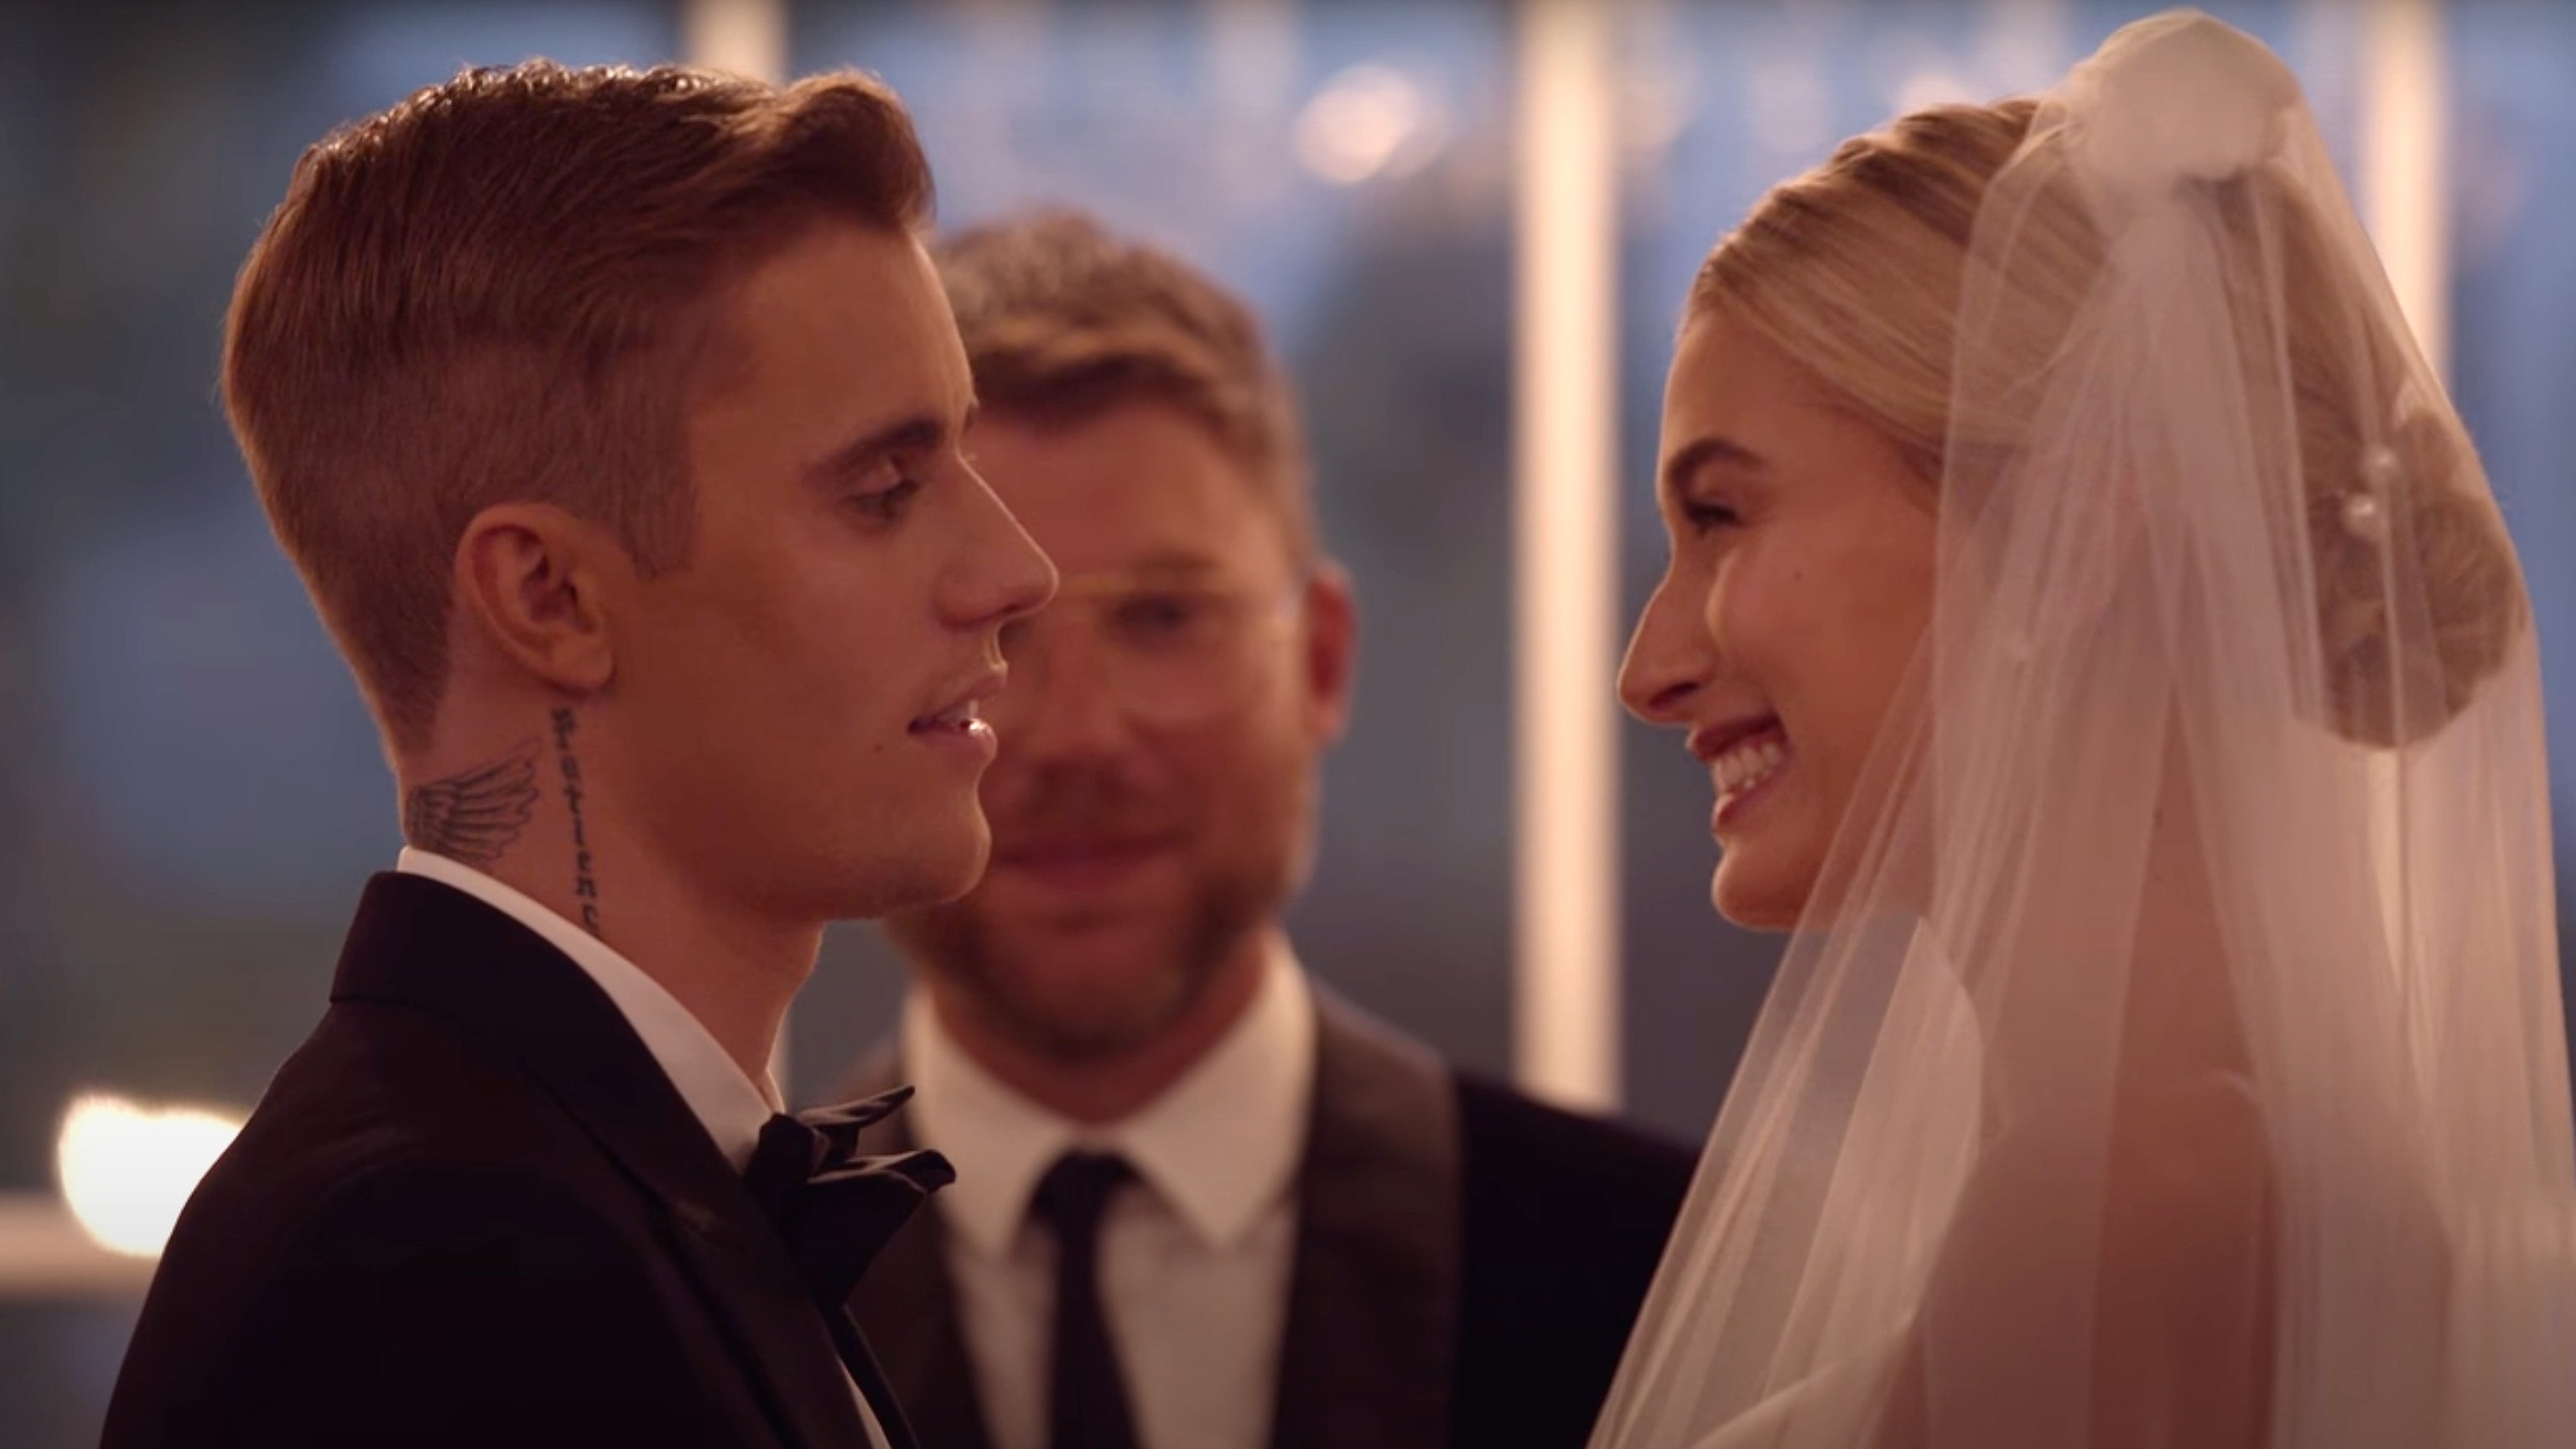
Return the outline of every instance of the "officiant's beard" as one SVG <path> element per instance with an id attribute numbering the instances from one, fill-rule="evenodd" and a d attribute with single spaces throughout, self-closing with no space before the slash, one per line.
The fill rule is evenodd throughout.
<path id="1" fill-rule="evenodd" d="M 1312 820 L 1312 786 L 1284 770 L 1271 779 L 1304 798 L 1267 800 L 1253 818 L 1293 825 L 1257 841 L 1187 841 L 1179 854 L 1192 870 L 1184 896 L 1151 920 L 1077 908 L 1041 918 L 996 909 L 985 884 L 958 902 L 889 916 L 883 925 L 903 953 L 988 1029 L 1036 1056 L 1066 1066 L 1113 1060 L 1144 1047 L 1191 1015 L 1218 985 L 1240 973 L 1260 970 L 1264 941 L 1304 873 Z M 1062 959 L 1087 949 L 1079 938 L 1090 929 L 1119 931 L 1135 941 L 1113 977 L 1085 974 Z M 1112 788 L 1074 808 L 1119 814 Z M 1049 812 L 1060 825 L 1069 811 Z"/>
<path id="2" fill-rule="evenodd" d="M 1128 991 L 1082 990 L 1083 984 L 1031 970 L 1033 949 L 972 907 L 954 906 L 888 920 L 888 929 L 922 965 L 967 1002 L 984 1025 L 1045 1060 L 1070 1065 L 1114 1059 L 1141 1048 L 1190 1014 L 1247 951 L 1258 949 L 1258 932 L 1275 910 L 1276 887 L 1250 879 L 1222 878 L 1203 881 L 1187 912 L 1168 926 L 1148 949 L 1153 959 Z"/>

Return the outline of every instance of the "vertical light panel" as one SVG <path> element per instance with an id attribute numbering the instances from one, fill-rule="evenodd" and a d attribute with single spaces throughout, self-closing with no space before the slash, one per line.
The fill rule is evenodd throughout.
<path id="1" fill-rule="evenodd" d="M 684 0 L 682 50 L 687 63 L 772 82 L 784 81 L 788 62 L 788 0 Z"/>
<path id="2" fill-rule="evenodd" d="M 788 0 L 684 0 L 682 15 L 683 60 L 687 63 L 778 84 L 786 79 L 789 44 Z M 782 1018 L 769 1061 L 770 1076 L 793 1107 L 789 1073 L 789 1028 L 793 1007 L 789 1018 Z"/>
<path id="3" fill-rule="evenodd" d="M 2440 0 L 2366 0 L 2361 52 L 2359 168 L 2366 222 L 2418 344 L 2437 373 L 2447 379 L 2449 358 L 2449 211 L 2446 181 L 2448 94 L 2448 59 Z"/>
<path id="4" fill-rule="evenodd" d="M 2439 0 L 2366 0 L 2361 19 L 2358 93 L 2360 201 L 2367 227 L 2408 324 L 2434 374 L 2447 384 L 2449 360 L 2449 284 L 2447 157 L 2448 63 Z M 2374 854 L 2387 906 L 2386 926 L 2398 951 L 2418 950 L 2413 923 L 2396 914 L 2406 897 L 2402 845 L 2406 823 L 2404 781 L 2398 754 L 2371 752 Z"/>
<path id="5" fill-rule="evenodd" d="M 1514 1006 L 1514 1074 L 1527 1090 L 1572 1105 L 1606 1110 L 1620 1098 L 1620 993 L 1616 831 L 1619 793 L 1614 678 L 1617 639 L 1615 357 L 1617 200 L 1611 5 L 1600 0 L 1522 0 L 1518 10 L 1514 427 L 1516 817 Z"/>

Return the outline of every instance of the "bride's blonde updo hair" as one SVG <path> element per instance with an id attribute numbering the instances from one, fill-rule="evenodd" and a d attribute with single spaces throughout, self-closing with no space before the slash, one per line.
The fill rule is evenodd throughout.
<path id="1" fill-rule="evenodd" d="M 2327 245 L 2305 201 L 2264 167 L 2221 181 L 2203 181 L 2236 246 L 2277 246 L 2290 337 L 2242 337 L 2250 358 L 2288 353 L 2325 669 L 2321 711 L 2335 731 L 2362 744 L 2402 746 L 2445 725 L 2503 660 L 2527 624 L 2520 574 L 2497 513 L 2484 495 L 2476 453 L 2448 407 L 2410 394 L 2406 345 L 2356 301 L 2364 287 Z M 1718 310 L 1804 365 L 1831 396 L 1887 437 L 1927 488 L 1939 488 L 1950 435 L 1955 325 L 1975 220 L 1987 187 L 2027 139 L 2040 103 L 2020 97 L 1988 106 L 1948 105 L 1921 110 L 1844 144 L 1821 167 L 1777 187 L 1708 256 L 1694 281 L 1683 324 Z M 2081 202 L 2069 197 L 2024 228 L 2019 276 L 2063 279 L 2063 297 L 2030 299 L 2034 331 L 2014 352 L 2035 363 L 2054 340 L 2041 331 L 2068 321 L 2103 254 Z M 2392 630 L 2380 538 L 2410 549 L 2422 597 L 2398 600 L 2400 617 L 2421 624 Z M 1963 442 L 1983 426 L 1962 418 Z"/>

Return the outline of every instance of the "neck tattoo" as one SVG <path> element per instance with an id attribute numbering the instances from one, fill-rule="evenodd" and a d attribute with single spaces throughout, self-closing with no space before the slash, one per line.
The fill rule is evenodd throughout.
<path id="1" fill-rule="evenodd" d="M 403 835 L 413 846 L 483 870 L 499 860 L 527 826 L 540 794 L 535 775 L 542 745 L 533 736 L 506 753 L 461 772 L 415 787 L 406 796 L 403 815 Z"/>
<path id="2" fill-rule="evenodd" d="M 579 906 L 581 924 L 596 937 L 600 935 L 599 892 L 587 843 L 583 805 L 584 793 L 572 741 L 577 728 L 577 715 L 571 707 L 556 707 L 551 716 L 556 754 L 569 815 L 575 858 L 573 894 Z"/>

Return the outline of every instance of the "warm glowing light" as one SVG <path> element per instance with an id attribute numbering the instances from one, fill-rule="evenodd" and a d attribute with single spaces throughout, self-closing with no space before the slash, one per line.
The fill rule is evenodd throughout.
<path id="1" fill-rule="evenodd" d="M 1620 1098 L 1617 662 L 1619 591 L 1618 398 L 1619 85 L 1611 7 L 1591 0 L 1539 0 L 1520 9 L 1514 371 L 1515 924 L 1514 1059 L 1516 1080 L 1539 1095 L 1591 1110 L 1615 1110 Z"/>
<path id="2" fill-rule="evenodd" d="M 2365 12 L 2362 125 L 2358 149 L 2366 222 L 2402 311 L 2436 376 L 2446 374 L 2451 343 L 2448 292 L 2451 275 L 2448 228 L 2454 219 L 2446 184 L 2449 61 L 2440 6 L 2432 0 L 2375 0 Z"/>
<path id="3" fill-rule="evenodd" d="M 1305 107 L 1294 126 L 1294 149 L 1301 163 L 1318 176 L 1337 184 L 1352 185 L 1380 175 L 1401 176 L 1417 171 L 1431 160 L 1446 139 L 1446 120 L 1437 104 L 1406 76 L 1385 66 L 1363 63 L 1337 74 Z"/>
<path id="4" fill-rule="evenodd" d="M 684 0 L 682 11 L 684 51 L 693 64 L 775 83 L 785 79 L 789 46 L 789 18 L 786 0 Z"/>
<path id="5" fill-rule="evenodd" d="M 57 1170 L 64 1199 L 81 1227 L 104 1248 L 133 1256 L 155 1256 L 162 1250 L 182 1208 L 199 1181 L 241 1129 L 241 1121 L 197 1108 L 150 1108 L 109 1095 L 90 1094 L 74 1099 L 65 1114 L 57 1143 Z"/>

